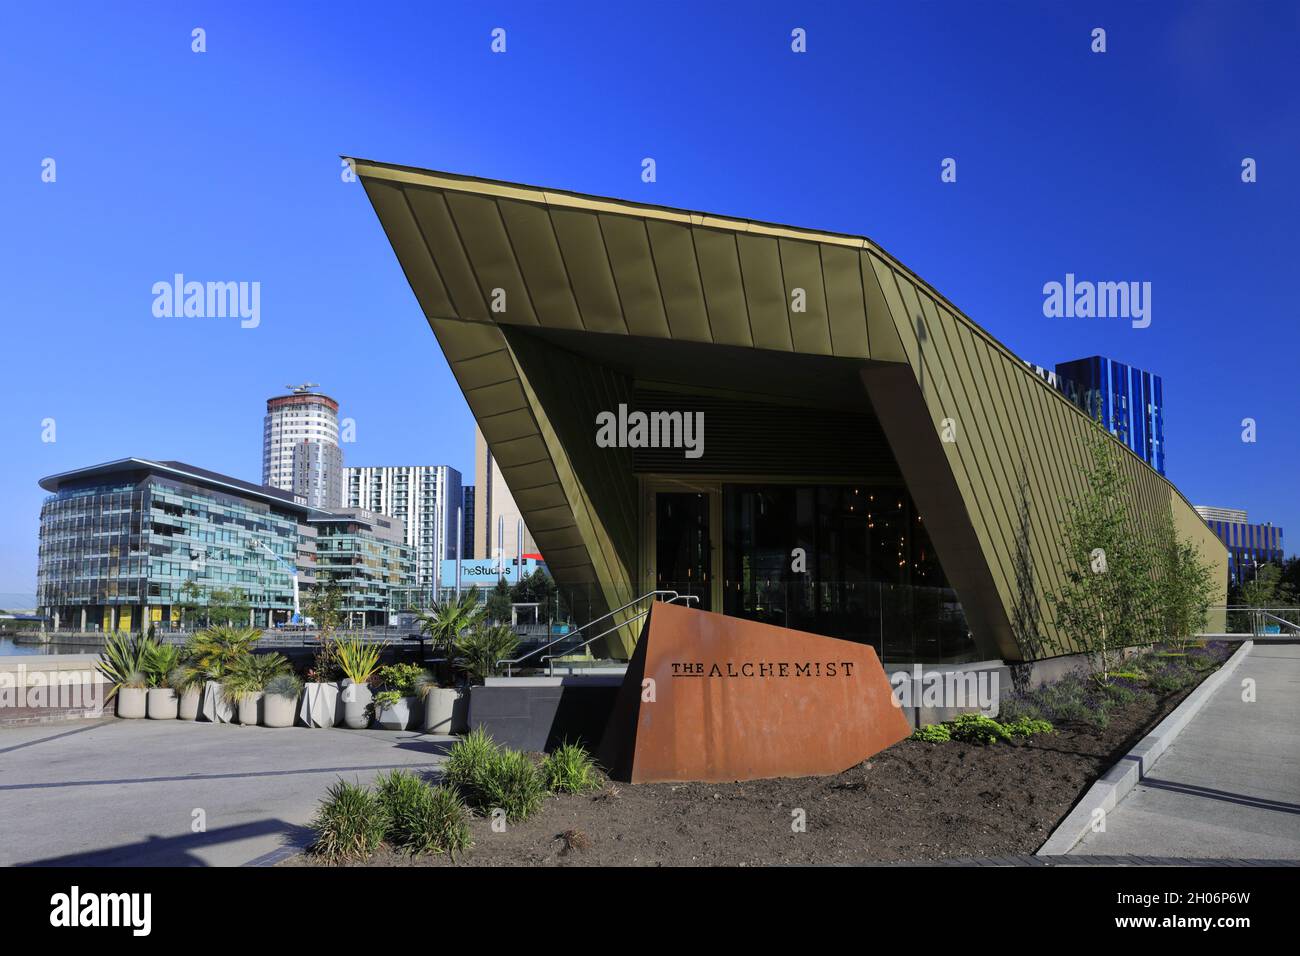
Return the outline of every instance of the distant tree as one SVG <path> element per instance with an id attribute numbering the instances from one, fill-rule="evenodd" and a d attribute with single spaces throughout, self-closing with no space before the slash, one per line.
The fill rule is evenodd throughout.
<path id="1" fill-rule="evenodd" d="M 1252 608 L 1275 608 L 1292 605 L 1295 600 L 1295 593 L 1289 583 L 1283 580 L 1283 569 L 1276 564 L 1266 563 L 1258 566 L 1250 579 L 1245 580 L 1241 586 L 1242 603 Z"/>
<path id="2" fill-rule="evenodd" d="M 186 581 L 180 588 L 175 606 L 179 612 L 181 627 L 195 626 L 204 615 L 207 602 L 206 589 L 195 580 L 191 579 Z"/>
<path id="3" fill-rule="evenodd" d="M 310 589 L 304 608 L 308 617 L 312 618 L 320 633 L 321 641 L 327 641 L 331 639 L 333 631 L 338 628 L 342 620 L 343 591 L 336 581 L 330 579 L 322 584 L 318 584 Z"/>
<path id="4" fill-rule="evenodd" d="M 251 604 L 245 591 L 241 587 L 213 589 L 209 594 L 206 612 L 208 624 L 225 627 L 231 627 L 248 624 Z"/>
<path id="5" fill-rule="evenodd" d="M 508 623 L 510 619 L 512 599 L 511 589 L 503 575 L 489 594 L 486 603 L 486 616 L 488 620 L 497 623 Z"/>

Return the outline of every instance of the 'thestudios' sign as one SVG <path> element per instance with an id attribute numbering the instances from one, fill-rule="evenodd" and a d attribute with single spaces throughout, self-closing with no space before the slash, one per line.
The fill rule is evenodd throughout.
<path id="1" fill-rule="evenodd" d="M 544 567 L 543 563 L 533 558 L 524 558 L 522 567 L 512 558 L 499 563 L 494 560 L 481 559 L 461 560 L 460 565 L 462 587 L 474 585 L 492 587 L 503 577 L 509 584 L 515 584 L 519 579 L 521 569 L 524 576 L 531 575 L 538 567 Z M 441 583 L 445 587 L 454 585 L 456 578 L 456 560 L 443 560 L 441 572 Z"/>

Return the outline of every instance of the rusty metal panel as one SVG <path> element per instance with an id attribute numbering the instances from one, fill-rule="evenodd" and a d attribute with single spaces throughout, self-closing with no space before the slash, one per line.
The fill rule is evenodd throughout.
<path id="1" fill-rule="evenodd" d="M 601 761 L 616 778 L 639 782 L 670 781 L 727 781 L 834 774 L 845 770 L 909 736 L 911 728 L 893 696 L 885 673 L 872 647 L 666 603 L 653 604 L 600 748 Z"/>

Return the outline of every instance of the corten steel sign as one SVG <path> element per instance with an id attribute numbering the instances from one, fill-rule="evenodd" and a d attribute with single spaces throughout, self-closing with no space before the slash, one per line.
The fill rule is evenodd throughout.
<path id="1" fill-rule="evenodd" d="M 601 760 L 616 778 L 638 782 L 665 781 L 724 781 L 831 774 L 843 771 L 910 735 L 910 726 L 892 698 L 890 684 L 871 646 L 658 602 L 651 610 L 615 705 L 601 748 Z"/>

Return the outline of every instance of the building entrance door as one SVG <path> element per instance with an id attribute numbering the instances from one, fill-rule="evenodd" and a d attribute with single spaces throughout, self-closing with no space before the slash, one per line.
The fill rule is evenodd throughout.
<path id="1" fill-rule="evenodd" d="M 684 595 L 691 594 L 699 599 L 690 606 L 704 610 L 713 610 L 713 592 L 716 578 L 713 509 L 716 495 L 706 490 L 653 491 L 653 539 L 651 568 L 655 590 L 674 590 Z"/>

